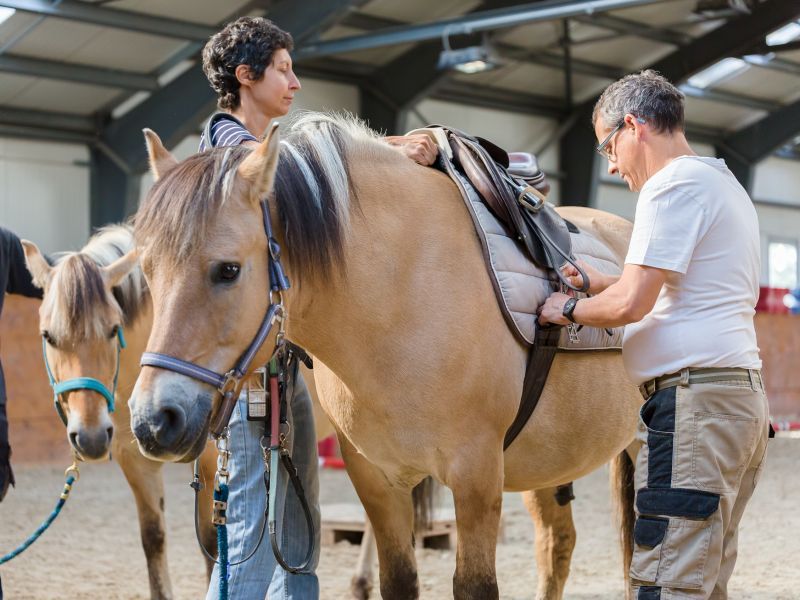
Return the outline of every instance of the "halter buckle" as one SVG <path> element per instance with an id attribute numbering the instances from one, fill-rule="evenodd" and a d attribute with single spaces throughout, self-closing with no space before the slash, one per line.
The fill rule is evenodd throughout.
<path id="1" fill-rule="evenodd" d="M 239 383 L 240 379 L 237 375 L 235 370 L 233 369 L 224 374 L 224 380 L 218 389 L 222 396 L 225 396 L 226 393 L 234 391 L 236 387 Z"/>

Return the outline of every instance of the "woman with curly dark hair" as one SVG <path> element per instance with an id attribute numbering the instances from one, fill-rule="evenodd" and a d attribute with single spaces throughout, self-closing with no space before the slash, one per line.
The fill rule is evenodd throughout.
<path id="1" fill-rule="evenodd" d="M 243 144 L 255 146 L 272 119 L 286 116 L 301 85 L 292 68 L 293 37 L 268 20 L 260 17 L 242 17 L 226 26 L 209 40 L 203 51 L 203 68 L 211 86 L 218 95 L 218 106 L 224 112 L 214 115 L 201 140 L 200 149 Z M 315 528 L 315 553 L 308 574 L 290 574 L 277 566 L 269 543 L 263 542 L 251 560 L 230 568 L 229 589 L 232 597 L 247 600 L 267 597 L 271 600 L 313 600 L 319 597 L 319 586 L 315 571 L 319 549 L 318 463 L 312 403 L 305 383 L 298 373 L 288 411 L 291 428 L 287 443 L 310 505 Z M 263 430 L 263 423 L 247 420 L 247 399 L 241 397 L 229 423 L 232 458 L 228 515 L 229 539 L 229 559 L 232 565 L 246 557 L 257 543 L 264 517 L 265 493 L 263 479 L 264 470 L 259 443 Z M 307 540 L 305 517 L 300 502 L 289 488 L 285 472 L 281 471 L 277 502 L 280 548 L 290 564 L 299 564 L 305 556 Z M 426 135 L 386 137 L 386 141 L 420 164 L 429 165 L 436 159 L 438 150 Z M 206 598 L 212 600 L 218 596 L 218 573 L 216 569 Z"/>

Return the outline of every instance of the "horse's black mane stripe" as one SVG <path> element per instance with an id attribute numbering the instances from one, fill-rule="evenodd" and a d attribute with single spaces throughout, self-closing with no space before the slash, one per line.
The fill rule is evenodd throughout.
<path id="1" fill-rule="evenodd" d="M 331 128 L 330 136 L 343 168 L 343 173 L 330 173 L 330 163 L 326 164 L 320 154 L 321 149 L 314 145 L 314 139 L 303 135 L 290 135 L 281 149 L 273 190 L 273 196 L 277 203 L 279 218 L 284 231 L 286 248 L 292 266 L 300 272 L 318 275 L 326 279 L 330 274 L 332 265 L 343 265 L 343 248 L 347 214 L 342 208 L 348 211 L 347 198 L 339 198 L 335 195 L 344 188 L 348 194 L 351 190 L 347 154 L 341 131 Z M 342 179 L 338 187 L 332 182 L 332 175 Z M 351 205 L 357 200 L 351 193 L 349 200 Z M 296 152 L 305 164 L 299 164 Z M 287 144 L 292 144 L 295 153 L 288 148 Z"/>

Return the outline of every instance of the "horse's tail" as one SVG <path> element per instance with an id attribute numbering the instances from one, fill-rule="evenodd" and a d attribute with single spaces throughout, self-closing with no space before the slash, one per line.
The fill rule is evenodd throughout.
<path id="1" fill-rule="evenodd" d="M 412 494 L 414 510 L 414 530 L 418 531 L 430 529 L 432 523 L 434 502 L 438 491 L 438 486 L 432 477 L 428 476 L 412 489 Z"/>
<path id="2" fill-rule="evenodd" d="M 634 507 L 634 465 L 628 453 L 624 450 L 611 461 L 610 476 L 613 501 L 619 527 L 623 559 L 624 579 L 626 592 L 625 598 L 630 599 L 630 588 L 629 573 L 633 550 L 633 530 L 635 518 Z"/>

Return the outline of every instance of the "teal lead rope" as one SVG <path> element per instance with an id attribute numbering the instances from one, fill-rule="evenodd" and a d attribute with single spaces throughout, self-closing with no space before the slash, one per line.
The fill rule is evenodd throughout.
<path id="1" fill-rule="evenodd" d="M 228 548 L 227 529 L 226 524 L 216 524 L 217 530 L 218 556 L 219 572 L 219 600 L 228 600 Z M 219 502 L 227 504 L 229 489 L 227 484 L 221 483 L 214 493 L 215 504 Z"/>
<path id="2" fill-rule="evenodd" d="M 11 560 L 23 552 L 37 540 L 49 527 L 58 515 L 69 497 L 73 483 L 79 479 L 79 473 L 77 465 L 75 463 L 65 471 L 66 478 L 63 491 L 55 507 L 47 519 L 20 545 L 17 548 L 0 558 L 0 565 L 1 565 Z"/>

